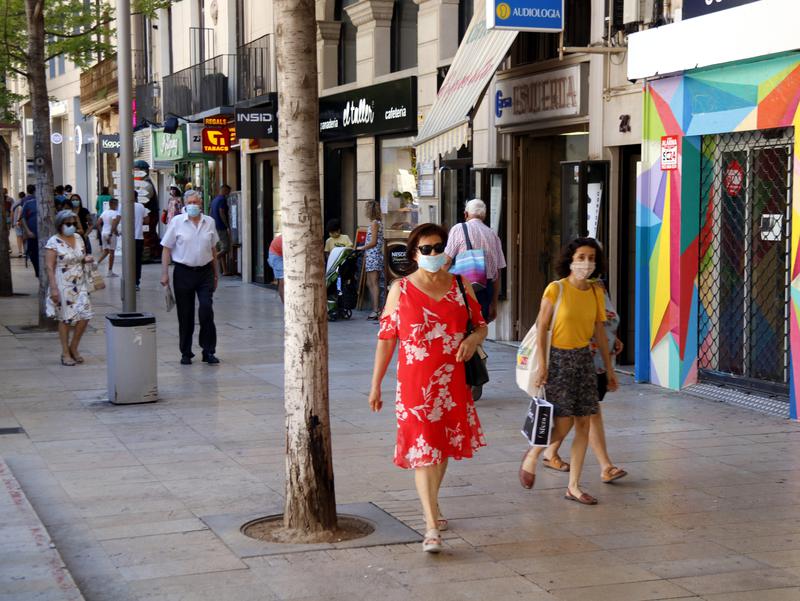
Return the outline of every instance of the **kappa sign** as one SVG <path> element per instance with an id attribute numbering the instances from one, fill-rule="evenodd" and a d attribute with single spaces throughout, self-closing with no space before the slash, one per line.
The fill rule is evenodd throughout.
<path id="1" fill-rule="evenodd" d="M 204 128 L 202 131 L 202 153 L 226 153 L 230 151 L 230 132 L 228 128 Z"/>

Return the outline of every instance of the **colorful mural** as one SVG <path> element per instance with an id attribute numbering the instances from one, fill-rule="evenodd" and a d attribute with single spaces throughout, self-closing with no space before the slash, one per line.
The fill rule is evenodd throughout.
<path id="1" fill-rule="evenodd" d="M 697 382 L 698 350 L 704 342 L 698 334 L 698 312 L 704 310 L 698 298 L 698 277 L 700 260 L 710 249 L 701 246 L 702 208 L 708 212 L 713 211 L 713 198 L 701 198 L 702 136 L 795 126 L 793 171 L 800 174 L 800 53 L 791 53 L 766 59 L 689 72 L 679 76 L 648 82 L 645 87 L 642 168 L 638 184 L 637 237 L 637 379 L 676 389 Z M 800 185 L 794 184 L 791 201 L 791 248 L 790 353 L 795 357 L 800 356 Z M 800 361 L 790 361 L 791 416 L 797 419 L 800 400 Z M 662 169 L 662 140 L 663 136 L 675 136 L 678 158 L 675 170 L 667 162 Z"/>

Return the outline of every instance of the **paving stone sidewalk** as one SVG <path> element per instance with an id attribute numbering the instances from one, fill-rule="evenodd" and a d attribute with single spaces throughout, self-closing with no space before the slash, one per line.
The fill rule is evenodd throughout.
<path id="1" fill-rule="evenodd" d="M 281 505 L 283 490 L 283 388 L 282 311 L 276 292 L 223 277 L 215 302 L 221 366 L 178 365 L 176 316 L 164 313 L 157 266 L 145 266 L 139 309 L 157 313 L 160 403 L 136 406 L 110 406 L 105 400 L 105 345 L 102 314 L 119 310 L 119 279 L 94 298 L 97 315 L 84 341 L 85 366 L 61 367 L 56 334 L 12 335 L 6 327 L 34 322 L 35 304 L 33 273 L 14 258 L 15 287 L 28 295 L 0 301 L 0 427 L 24 427 L 25 434 L 0 435 L 0 456 L 7 462 L 46 527 L 86 601 L 410 600 L 638 601 L 668 599 L 703 599 L 709 601 L 796 601 L 800 596 L 800 428 L 792 422 L 627 381 L 603 403 L 612 458 L 631 475 L 615 485 L 603 485 L 591 453 L 585 472 L 585 488 L 600 498 L 598 507 L 585 507 L 563 500 L 567 476 L 540 468 L 533 492 L 521 489 L 516 474 L 524 443 L 519 432 L 526 400 L 513 384 L 513 347 L 489 343 L 491 378 L 477 409 L 489 442 L 473 461 L 453 462 L 443 485 L 443 512 L 450 520 L 446 552 L 439 556 L 423 556 L 418 544 L 321 551 L 264 557 L 239 558 L 201 519 L 210 515 L 260 512 Z M 395 423 L 390 408 L 372 415 L 366 404 L 377 327 L 357 313 L 352 321 L 331 323 L 331 403 L 337 502 L 372 502 L 416 530 L 424 527 L 411 473 L 392 466 Z M 16 599 L 13 591 L 0 589 L 0 601 Z M 391 399 L 394 379 L 386 378 L 385 395 Z"/>

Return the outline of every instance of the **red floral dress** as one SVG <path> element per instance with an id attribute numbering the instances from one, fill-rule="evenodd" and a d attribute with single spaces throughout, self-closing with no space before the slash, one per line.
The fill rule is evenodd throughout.
<path id="1" fill-rule="evenodd" d="M 379 339 L 390 339 L 397 337 L 400 343 L 395 410 L 398 424 L 394 463 L 402 468 L 417 468 L 441 463 L 447 458 L 459 459 L 472 457 L 474 451 L 486 444 L 469 387 L 465 381 L 464 363 L 456 361 L 457 351 L 465 336 L 467 313 L 463 298 L 455 278 L 448 293 L 438 302 L 414 286 L 406 277 L 395 284 L 400 286 L 400 297 L 397 309 L 392 314 L 383 316 L 380 325 Z M 479 304 L 469 296 L 470 309 L 475 327 L 485 325 Z"/>

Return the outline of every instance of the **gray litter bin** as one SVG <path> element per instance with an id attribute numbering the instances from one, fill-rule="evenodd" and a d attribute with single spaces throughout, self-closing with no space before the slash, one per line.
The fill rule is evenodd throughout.
<path id="1" fill-rule="evenodd" d="M 158 401 L 156 347 L 156 319 L 152 313 L 117 313 L 106 315 L 107 370 L 109 402 L 116 404 L 128 404 L 153 402 Z"/>

